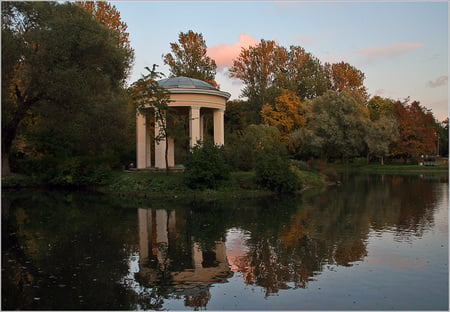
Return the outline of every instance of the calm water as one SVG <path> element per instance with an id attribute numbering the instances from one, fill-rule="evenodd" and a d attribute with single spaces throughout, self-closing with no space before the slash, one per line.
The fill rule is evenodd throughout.
<path id="1" fill-rule="evenodd" d="M 124 200 L 83 192 L 2 192 L 2 309 L 147 310 L 151 309 L 188 310 L 192 309 L 231 310 L 448 310 L 448 176 L 401 176 L 361 175 L 343 177 L 343 184 L 321 193 L 292 197 L 266 197 L 248 200 L 231 199 L 214 201 L 186 200 Z"/>

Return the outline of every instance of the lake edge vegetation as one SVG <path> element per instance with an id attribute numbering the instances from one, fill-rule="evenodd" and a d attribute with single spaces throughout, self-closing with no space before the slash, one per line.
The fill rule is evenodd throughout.
<path id="1" fill-rule="evenodd" d="M 290 193 L 309 187 L 337 181 L 337 171 L 354 167 L 361 170 L 381 171 L 370 164 L 378 161 L 386 172 L 390 163 L 401 161 L 406 165 L 416 165 L 429 155 L 448 156 L 448 118 L 440 122 L 419 101 L 397 100 L 369 95 L 364 84 L 365 74 L 347 62 L 321 64 L 319 59 L 299 46 L 284 47 L 272 40 L 261 40 L 258 45 L 243 48 L 229 70 L 229 76 L 243 82 L 242 99 L 228 101 L 225 113 L 225 146 L 215 146 L 209 143 L 211 129 L 205 129 L 205 142 L 185 151 L 185 173 L 160 178 L 159 187 L 141 181 L 158 177 L 161 173 L 116 173 L 135 161 L 136 127 L 136 112 L 140 103 L 134 99 L 134 84 L 127 86 L 126 79 L 133 63 L 134 53 L 129 41 L 126 24 L 121 21 L 119 12 L 110 3 L 2 2 L 2 187 L 30 187 L 34 186 L 73 187 L 118 187 L 126 175 L 135 176 L 140 187 L 146 185 L 142 193 L 173 192 L 199 193 L 230 192 L 238 190 Z M 218 87 L 214 79 L 217 66 L 205 53 L 207 46 L 202 34 L 190 31 L 179 33 L 179 43 L 170 43 L 172 53 L 163 55 L 164 63 L 170 66 L 170 76 L 181 75 L 204 80 Z M 355 162 L 369 164 L 367 167 L 355 166 Z M 416 166 L 419 171 L 432 169 Z M 444 166 L 439 166 L 439 170 L 449 170 Z M 129 193 L 134 191 L 130 184 Z"/>

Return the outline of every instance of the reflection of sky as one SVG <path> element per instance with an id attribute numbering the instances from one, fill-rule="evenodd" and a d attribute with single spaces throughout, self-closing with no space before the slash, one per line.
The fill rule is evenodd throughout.
<path id="1" fill-rule="evenodd" d="M 209 290 L 211 297 L 206 307 L 209 310 L 369 310 L 428 310 L 445 309 L 448 305 L 448 186 L 444 183 L 434 187 L 438 199 L 431 209 L 434 221 L 423 226 L 424 231 L 419 236 L 413 231 L 398 231 L 395 226 L 377 230 L 371 229 L 366 240 L 367 255 L 360 261 L 353 261 L 350 266 L 324 265 L 321 271 L 303 288 L 285 290 L 281 289 L 276 293 L 266 297 L 266 290 L 262 287 L 244 283 L 245 257 L 249 251 L 248 242 L 252 234 L 242 228 L 231 228 L 227 230 L 225 243 L 227 250 L 227 257 L 232 271 L 237 272 L 225 282 L 213 284 Z M 186 310 L 182 296 L 177 298 L 172 294 L 165 300 L 164 308 L 171 310 Z M 138 257 L 130 257 L 130 273 L 127 278 L 133 279 L 133 273 L 138 271 Z M 135 291 L 143 290 L 135 283 Z M 428 222 L 425 217 L 422 222 Z M 287 284 L 292 287 L 296 285 Z"/>
<path id="2" fill-rule="evenodd" d="M 227 231 L 226 235 L 226 239 L 227 257 L 230 267 L 233 272 L 238 272 L 239 266 L 238 264 L 240 259 L 242 259 L 247 253 L 249 249 L 246 244 L 246 240 L 250 237 L 250 233 L 246 233 L 246 232 L 240 229 L 236 228 L 232 228 Z"/>

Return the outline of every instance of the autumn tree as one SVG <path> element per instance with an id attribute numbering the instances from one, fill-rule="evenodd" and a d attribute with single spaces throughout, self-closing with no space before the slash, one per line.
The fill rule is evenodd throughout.
<path id="1" fill-rule="evenodd" d="M 173 52 L 163 55 L 164 64 L 170 65 L 170 73 L 171 77 L 182 76 L 198 79 L 209 83 L 215 86 L 217 86 L 215 79 L 217 65 L 214 60 L 207 56 L 207 46 L 202 34 L 193 32 L 191 29 L 186 33 L 180 32 L 178 38 L 178 43 L 170 43 L 171 51 Z"/>
<path id="2" fill-rule="evenodd" d="M 274 99 L 273 89 L 275 86 L 276 79 L 281 67 L 285 64 L 287 57 L 286 49 L 280 46 L 274 41 L 261 40 L 258 46 L 252 46 L 242 49 L 238 57 L 233 61 L 233 65 L 229 70 L 229 74 L 231 78 L 239 78 L 245 85 L 242 91 L 242 95 L 248 98 L 249 102 L 257 103 L 256 107 L 261 108 L 263 104 L 270 102 Z"/>
<path id="3" fill-rule="evenodd" d="M 2 174 L 9 173 L 9 158 L 12 146 L 20 128 L 29 128 L 23 121 L 31 115 L 36 116 L 42 120 L 39 132 L 48 144 L 42 147 L 43 152 L 54 156 L 58 152 L 65 155 L 100 155 L 111 150 L 111 142 L 117 142 L 121 137 L 119 131 L 123 126 L 122 109 L 125 104 L 122 92 L 128 65 L 129 51 L 118 46 L 114 37 L 85 11 L 71 3 L 60 4 L 55 2 L 2 2 Z"/>
<path id="4" fill-rule="evenodd" d="M 367 98 L 367 91 L 364 85 L 365 76 L 364 73 L 348 63 L 344 62 L 338 62 L 340 63 L 326 64 L 325 63 L 325 67 L 328 73 L 330 80 L 332 89 L 338 92 L 346 91 L 350 91 L 361 96 L 365 99 Z"/>
<path id="5" fill-rule="evenodd" d="M 299 128 L 304 127 L 306 122 L 305 117 L 305 108 L 302 102 L 294 91 L 282 89 L 282 94 L 276 98 L 274 104 L 265 104 L 262 108 L 261 112 L 264 123 L 271 126 L 276 126 L 279 130 L 284 140 L 288 140 L 291 132 Z"/>
<path id="6" fill-rule="evenodd" d="M 130 86 L 129 92 L 139 114 L 145 115 L 150 108 L 153 114 L 154 112 L 154 123 L 153 127 L 159 131 L 155 135 L 155 141 L 158 143 L 165 142 L 165 160 L 166 170 L 169 170 L 168 159 L 168 145 L 165 141 L 170 137 L 171 133 L 170 120 L 173 115 L 170 110 L 169 104 L 170 102 L 170 93 L 164 88 L 159 85 L 158 80 L 162 77 L 162 73 L 156 71 L 157 66 L 155 63 L 152 68 L 153 69 L 145 68 L 148 72 L 148 74 L 144 75 Z"/>
<path id="7" fill-rule="evenodd" d="M 399 131 L 399 137 L 393 149 L 393 155 L 403 157 L 405 164 L 408 159 L 422 155 L 431 154 L 436 150 L 436 130 L 435 121 L 431 111 L 420 105 L 419 101 L 415 101 L 409 104 L 407 100 L 403 102 L 398 101 L 394 103 L 394 115 L 397 120 Z"/>
<path id="8" fill-rule="evenodd" d="M 289 50 L 287 53 L 287 59 L 285 65 L 278 71 L 276 84 L 280 87 L 294 91 L 300 99 L 311 99 L 321 95 L 331 88 L 330 80 L 324 67 L 318 58 L 314 57 L 311 53 L 307 53 L 301 46 L 290 46 Z"/>

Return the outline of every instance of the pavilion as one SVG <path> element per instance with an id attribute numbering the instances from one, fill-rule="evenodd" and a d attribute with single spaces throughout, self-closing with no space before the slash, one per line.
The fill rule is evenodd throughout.
<path id="1" fill-rule="evenodd" d="M 224 114 L 227 100 L 231 94 L 219 90 L 210 84 L 201 80 L 185 77 L 175 77 L 159 80 L 159 85 L 167 89 L 170 94 L 170 98 L 169 107 L 173 107 L 182 114 L 187 113 L 189 122 L 189 142 L 191 149 L 199 140 L 203 142 L 204 136 L 204 118 L 205 114 L 212 114 L 213 124 L 213 135 L 214 143 L 220 145 L 224 145 Z M 152 168 L 152 154 L 154 158 L 154 168 L 162 169 L 166 169 L 165 158 L 165 152 L 166 144 L 168 144 L 168 162 L 169 168 L 175 166 L 175 155 L 174 138 L 170 137 L 155 143 L 152 137 L 159 132 L 157 123 L 153 132 L 150 126 L 150 118 L 149 114 L 145 114 L 137 113 L 136 117 L 137 137 L 137 144 L 136 148 L 137 156 L 136 169 Z"/>

